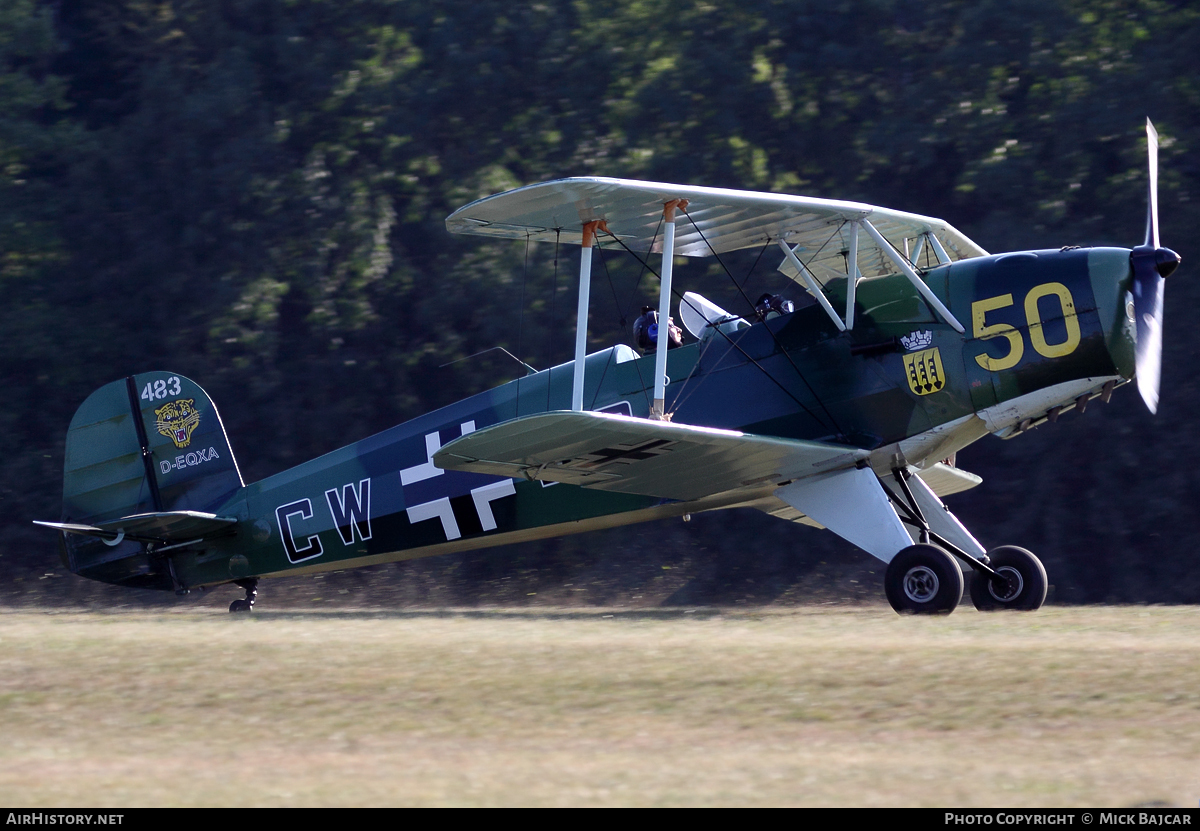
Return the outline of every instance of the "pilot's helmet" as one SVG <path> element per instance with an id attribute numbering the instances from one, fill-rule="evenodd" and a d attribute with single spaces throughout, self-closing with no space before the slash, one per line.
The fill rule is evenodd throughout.
<path id="1" fill-rule="evenodd" d="M 758 320 L 763 321 L 785 314 L 791 314 L 794 310 L 794 303 L 778 294 L 764 293 L 755 304 L 755 312 Z"/>
<path id="2" fill-rule="evenodd" d="M 634 322 L 633 329 L 635 345 L 644 352 L 654 350 L 657 345 L 659 327 L 658 312 L 651 306 L 643 306 L 641 316 Z M 674 323 L 673 318 L 669 318 L 667 326 L 668 348 L 675 348 L 682 345 L 682 329 Z"/>
<path id="3" fill-rule="evenodd" d="M 641 315 L 635 321 L 633 325 L 633 333 L 635 344 L 639 349 L 646 351 L 654 349 L 657 341 L 657 313 L 652 306 L 643 306 Z"/>

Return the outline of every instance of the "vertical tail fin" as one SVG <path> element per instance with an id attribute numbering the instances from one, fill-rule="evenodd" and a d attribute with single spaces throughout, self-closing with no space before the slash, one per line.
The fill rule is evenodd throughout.
<path id="1" fill-rule="evenodd" d="M 100 388 L 85 400 L 74 416 L 67 434 L 64 470 L 63 522 L 88 525 L 137 514 L 173 511 L 211 512 L 244 485 L 216 407 L 202 388 L 186 377 L 164 371 L 133 375 Z M 166 578 L 136 542 L 113 543 L 95 537 L 64 535 L 71 571 L 109 582 L 159 587 Z"/>

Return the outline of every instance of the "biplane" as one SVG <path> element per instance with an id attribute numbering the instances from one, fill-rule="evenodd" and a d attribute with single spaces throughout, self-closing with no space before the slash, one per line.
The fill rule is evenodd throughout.
<path id="1" fill-rule="evenodd" d="M 991 254 L 941 219 L 853 202 L 588 176 L 529 185 L 467 204 L 446 219 L 448 231 L 509 240 L 554 241 L 581 246 L 574 360 L 521 377 L 256 483 L 244 484 L 215 405 L 197 383 L 174 372 L 148 372 L 113 381 L 86 398 L 71 422 L 66 442 L 63 519 L 42 524 L 60 532 L 62 558 L 73 573 L 115 584 L 185 592 L 232 582 L 245 591 L 229 611 L 250 611 L 260 578 L 312 573 L 448 553 L 736 507 L 831 531 L 886 564 L 885 595 L 899 613 L 947 613 L 957 608 L 966 586 L 977 609 L 1037 610 L 1047 595 L 1047 572 L 1033 553 L 1008 545 L 986 550 L 942 501 L 982 481 L 953 463 L 958 451 L 988 434 L 1010 439 L 1134 380 L 1151 412 L 1159 399 L 1163 285 L 1181 259 L 1158 241 L 1156 132 L 1147 120 L 1150 167 L 1147 237 L 1134 249 L 1098 247 Z M 592 252 L 599 239 L 659 262 L 660 289 L 651 348 L 644 356 L 625 343 L 586 352 Z M 673 265 L 678 257 L 715 257 L 749 247 L 773 252 L 802 302 L 765 315 L 733 314 L 708 298 L 673 286 Z M 691 338 L 675 349 L 655 329 L 676 311 Z"/>

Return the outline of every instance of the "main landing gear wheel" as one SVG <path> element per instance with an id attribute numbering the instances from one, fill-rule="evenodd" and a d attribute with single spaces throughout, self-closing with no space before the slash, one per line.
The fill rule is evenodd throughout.
<path id="1" fill-rule="evenodd" d="M 895 611 L 902 614 L 949 614 L 955 609 L 962 598 L 964 583 L 962 572 L 954 558 L 944 550 L 928 544 L 916 544 L 903 549 L 889 562 L 885 575 L 885 590 L 888 600 Z"/>
<path id="2" fill-rule="evenodd" d="M 988 552 L 989 564 L 1007 583 L 998 587 L 988 575 L 976 571 L 971 577 L 970 594 L 973 603 L 979 611 L 1011 610 L 1034 611 L 1041 607 L 1047 595 L 1048 579 L 1044 566 L 1037 557 L 1027 550 L 1013 546 L 1002 546 Z"/>

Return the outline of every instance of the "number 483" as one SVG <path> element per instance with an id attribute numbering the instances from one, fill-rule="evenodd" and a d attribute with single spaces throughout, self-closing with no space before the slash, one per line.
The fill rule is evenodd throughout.
<path id="1" fill-rule="evenodd" d="M 1062 357 L 1075 351 L 1080 342 L 1081 332 L 1072 296 L 1068 288 L 1060 283 L 1052 282 L 1036 286 L 1025 296 L 1024 307 L 1030 342 L 1037 353 L 1048 358 Z M 1003 337 L 1009 342 L 1009 352 L 998 358 L 982 353 L 974 358 L 984 370 L 999 371 L 1011 368 L 1020 361 L 1024 353 L 1024 341 L 1020 332 L 1014 326 L 1004 323 L 987 324 L 986 317 L 988 313 L 1015 305 L 1011 293 L 972 302 L 973 337 L 988 340 Z M 1066 329 L 1066 339 L 1053 345 L 1047 341 L 1038 304 L 1039 299 L 1057 297 Z"/>
<path id="2" fill-rule="evenodd" d="M 172 376 L 165 380 L 159 380 L 147 383 L 141 393 L 140 399 L 151 401 L 164 398 L 170 395 L 178 395 L 181 391 L 180 377 Z"/>

